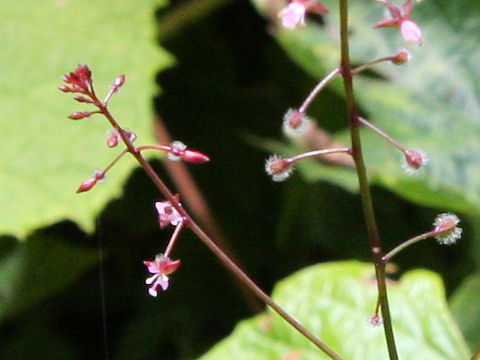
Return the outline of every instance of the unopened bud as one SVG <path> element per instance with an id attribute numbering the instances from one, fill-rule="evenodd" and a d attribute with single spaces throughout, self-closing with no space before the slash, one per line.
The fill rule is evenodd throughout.
<path id="1" fill-rule="evenodd" d="M 76 96 L 78 97 L 74 97 L 74 101 L 75 100 L 82 103 L 94 103 L 94 101 L 85 97 L 81 96 Z"/>
<path id="2" fill-rule="evenodd" d="M 413 174 L 417 172 L 421 167 L 427 164 L 429 160 L 427 154 L 421 150 L 407 150 L 404 152 L 405 158 L 405 162 L 402 166 L 405 173 L 409 174 Z"/>
<path id="3" fill-rule="evenodd" d="M 401 65 L 407 62 L 411 59 L 411 56 L 409 52 L 405 50 L 403 50 L 399 52 L 391 58 L 391 62 L 396 65 Z"/>
<path id="4" fill-rule="evenodd" d="M 117 130 L 109 130 L 111 131 L 107 132 L 107 146 L 111 148 L 117 146 L 120 139 L 120 136 Z"/>
<path id="5" fill-rule="evenodd" d="M 58 86 L 58 89 L 64 92 L 73 92 L 73 89 L 70 87 L 66 85 L 62 85 Z"/>
<path id="6" fill-rule="evenodd" d="M 97 179 L 95 177 L 91 177 L 83 182 L 77 190 L 76 193 L 79 193 L 87 191 L 91 189 L 97 183 Z"/>
<path id="7" fill-rule="evenodd" d="M 88 117 L 92 115 L 92 112 L 74 112 L 67 117 L 74 120 L 77 120 L 82 119 Z"/>
<path id="8" fill-rule="evenodd" d="M 210 158 L 206 155 L 200 152 L 195 150 L 191 150 L 187 149 L 181 154 L 181 158 L 185 161 L 192 163 L 202 163 L 209 162 Z"/>
<path id="9" fill-rule="evenodd" d="M 122 76 L 117 77 L 114 81 L 112 85 L 112 88 L 114 93 L 118 92 L 125 82 L 125 75 L 120 75 Z"/>

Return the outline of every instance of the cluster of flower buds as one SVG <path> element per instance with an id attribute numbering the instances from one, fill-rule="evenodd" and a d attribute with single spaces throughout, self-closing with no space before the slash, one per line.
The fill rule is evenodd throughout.
<path id="1" fill-rule="evenodd" d="M 58 87 L 62 92 L 83 94 L 75 97 L 76 102 L 92 104 L 99 110 L 87 112 L 75 112 L 68 117 L 75 120 L 86 118 L 96 113 L 103 114 L 110 122 L 114 129 L 107 133 L 107 147 L 114 148 L 123 139 L 127 146 L 104 170 L 96 170 L 91 177 L 84 181 L 77 190 L 78 193 L 88 191 L 96 184 L 104 180 L 106 172 L 122 157 L 129 152 L 137 154 L 146 149 L 155 149 L 167 152 L 167 159 L 174 161 L 182 160 L 193 163 L 204 163 L 210 160 L 208 156 L 196 150 L 188 149 L 186 145 L 179 141 L 175 141 L 168 145 L 152 145 L 136 147 L 132 145 L 137 137 L 134 132 L 121 128 L 108 110 L 108 103 L 113 94 L 117 94 L 125 82 L 125 76 L 121 75 L 114 80 L 103 102 L 99 101 L 95 93 L 90 69 L 85 65 L 79 65 L 75 70 L 62 78 L 67 85 L 62 85 Z M 169 275 L 175 271 L 180 265 L 180 260 L 171 260 L 169 256 L 183 228 L 188 222 L 188 215 L 182 210 L 178 194 L 166 201 L 159 201 L 155 203 L 159 223 L 161 228 L 171 225 L 176 228 L 172 235 L 164 253 L 158 254 L 154 260 L 143 261 L 151 275 L 145 282 L 150 285 L 148 291 L 151 296 L 157 296 L 159 288 L 167 290 L 169 283 Z"/>
<path id="2" fill-rule="evenodd" d="M 63 76 L 62 80 L 71 86 L 63 85 L 59 86 L 59 89 L 64 92 L 79 93 L 84 94 L 89 96 L 93 94 L 93 83 L 90 70 L 87 65 L 79 65 L 76 70 L 64 76 Z M 79 96 L 79 99 L 75 99 L 80 102 L 91 102 L 91 100 Z"/>

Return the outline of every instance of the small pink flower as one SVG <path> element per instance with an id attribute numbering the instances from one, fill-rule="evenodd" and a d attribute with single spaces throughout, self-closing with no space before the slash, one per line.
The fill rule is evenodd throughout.
<path id="1" fill-rule="evenodd" d="M 153 261 L 146 261 L 142 262 L 147 266 L 149 273 L 155 274 L 145 280 L 146 284 L 150 285 L 148 292 L 151 296 L 156 297 L 158 288 L 159 287 L 164 291 L 168 289 L 169 283 L 169 277 L 167 276 L 177 270 L 181 263 L 181 261 L 179 260 L 172 261 L 167 257 L 162 254 L 158 254 Z"/>
<path id="2" fill-rule="evenodd" d="M 172 205 L 170 201 L 161 201 L 155 203 L 155 207 L 158 214 L 158 218 L 160 225 L 162 229 L 170 224 L 176 226 L 182 222 L 183 218 L 178 212 Z M 179 198 L 179 195 L 175 195 L 177 202 Z"/>
<path id="3" fill-rule="evenodd" d="M 280 11 L 278 15 L 282 20 L 282 25 L 286 28 L 290 29 L 294 29 L 299 26 L 305 26 L 305 17 L 307 12 L 312 13 L 323 14 L 328 12 L 327 8 L 319 1 L 311 0 L 295 0 L 290 2 L 288 6 Z"/>
<path id="4" fill-rule="evenodd" d="M 302 2 L 298 1 L 292 1 L 287 7 L 280 11 L 278 15 L 282 20 L 282 25 L 286 28 L 290 29 L 294 29 L 298 26 L 305 26 L 305 21 L 306 7 Z"/>
<path id="5" fill-rule="evenodd" d="M 421 28 L 414 22 L 410 20 L 410 15 L 414 4 L 412 0 L 406 0 L 405 4 L 401 7 L 393 4 L 387 0 L 383 1 L 375 0 L 378 2 L 386 6 L 390 13 L 390 18 L 379 21 L 375 26 L 376 28 L 383 27 L 395 27 L 400 28 L 402 36 L 406 42 L 412 43 L 423 44 L 423 37 Z"/>

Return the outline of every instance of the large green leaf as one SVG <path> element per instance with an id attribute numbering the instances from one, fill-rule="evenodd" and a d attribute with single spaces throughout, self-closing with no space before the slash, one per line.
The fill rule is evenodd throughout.
<path id="1" fill-rule="evenodd" d="M 274 291 L 273 298 L 280 304 L 302 324 L 330 346 L 344 359 L 355 360 L 383 360 L 388 358 L 382 327 L 369 327 L 365 321 L 374 310 L 377 292 L 374 277 L 374 271 L 371 265 L 352 261 L 346 262 L 320 264 L 303 270 L 280 282 Z M 399 354 L 402 359 L 417 360 L 459 360 L 468 358 L 469 352 L 447 309 L 442 281 L 437 274 L 424 270 L 415 270 L 405 274 L 399 282 L 389 282 L 389 296 Z M 270 312 L 240 323 L 231 335 L 212 349 L 200 360 L 235 359 L 263 360 L 287 358 L 288 353 L 293 359 L 311 360 L 328 358 L 283 321 L 280 317 Z"/>
<path id="2" fill-rule="evenodd" d="M 93 229 L 95 217 L 108 200 L 120 193 L 121 185 L 136 163 L 132 159 L 125 160 L 111 171 L 105 184 L 98 186 L 91 192 L 75 196 L 75 191 L 82 181 L 88 178 L 95 168 L 103 168 L 115 157 L 119 150 L 109 150 L 105 144 L 105 134 L 109 126 L 103 118 L 95 117 L 75 122 L 66 118 L 71 112 L 89 110 L 88 106 L 76 103 L 69 94 L 62 93 L 57 89 L 62 75 L 71 71 L 80 63 L 87 63 L 92 69 L 97 92 L 103 97 L 115 77 L 125 73 L 127 79 L 123 89 L 111 102 L 111 109 L 121 123 L 138 134 L 140 142 L 151 142 L 151 98 L 154 92 L 154 72 L 171 63 L 171 58 L 155 46 L 155 27 L 154 12 L 157 6 L 163 4 L 163 0 L 132 1 L 86 0 L 72 1 L 68 0 L 48 1 L 22 0 L 1 2 L 0 40 L 2 47 L 0 54 L 0 77 L 1 111 L 0 131 L 4 140 L 0 160 L 0 205 L 3 211 L 0 220 L 0 232 L 21 236 L 35 228 L 65 219 L 72 219 L 88 230 Z"/>
<path id="3" fill-rule="evenodd" d="M 368 132 L 364 133 L 365 150 L 370 176 L 373 182 L 384 186 L 409 199 L 425 205 L 450 208 L 459 211 L 479 213 L 480 187 L 480 102 L 480 68 L 476 59 L 480 59 L 480 50 L 477 45 L 480 10 L 478 3 L 469 0 L 457 1 L 438 1 L 430 0 L 417 5 L 413 13 L 413 19 L 419 22 L 424 30 L 426 42 L 423 47 L 413 46 L 409 48 L 414 58 L 405 66 L 396 66 L 390 63 L 377 66 L 375 70 L 382 78 L 359 76 L 355 78 L 356 98 L 369 119 L 410 148 L 421 148 L 429 154 L 430 162 L 417 176 L 409 177 L 403 174 L 399 164 L 402 158 L 399 152 L 388 145 L 376 135 Z M 274 33 L 280 43 L 298 64 L 319 79 L 338 64 L 339 59 L 338 0 L 324 0 L 330 11 L 324 18 L 324 25 L 320 26 L 312 22 L 307 22 L 307 27 L 291 31 L 279 28 Z M 351 54 L 353 62 L 357 64 L 394 53 L 405 46 L 398 29 L 374 29 L 373 25 L 382 18 L 384 10 L 382 6 L 371 1 L 350 1 L 350 14 Z M 278 21 L 274 15 L 286 3 L 282 1 L 253 0 L 261 12 L 273 21 Z M 332 88 L 342 95 L 340 81 L 332 83 Z M 349 142 L 347 133 L 337 135 L 345 143 Z"/>
<path id="4" fill-rule="evenodd" d="M 480 317 L 480 304 L 473 299 L 477 299 L 480 292 L 480 274 L 476 273 L 467 278 L 455 292 L 450 301 L 450 307 L 453 315 L 472 350 L 478 347 L 480 343 L 480 323 L 478 320 Z"/>

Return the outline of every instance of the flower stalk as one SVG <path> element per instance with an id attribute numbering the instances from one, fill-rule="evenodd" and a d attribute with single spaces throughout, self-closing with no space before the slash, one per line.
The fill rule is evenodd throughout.
<path id="1" fill-rule="evenodd" d="M 353 77 L 351 70 L 349 51 L 348 16 L 348 0 L 340 0 L 340 26 L 341 48 L 341 70 L 345 91 L 348 121 L 349 121 L 352 146 L 352 154 L 356 167 L 359 182 L 361 198 L 373 260 L 375 265 L 377 284 L 384 328 L 390 360 L 398 360 L 398 356 L 396 348 L 391 317 L 389 307 L 387 294 L 385 264 L 382 260 L 383 255 L 370 190 L 362 150 L 359 128 L 360 123 L 358 119 L 358 114 L 356 109 L 353 85 Z"/>

